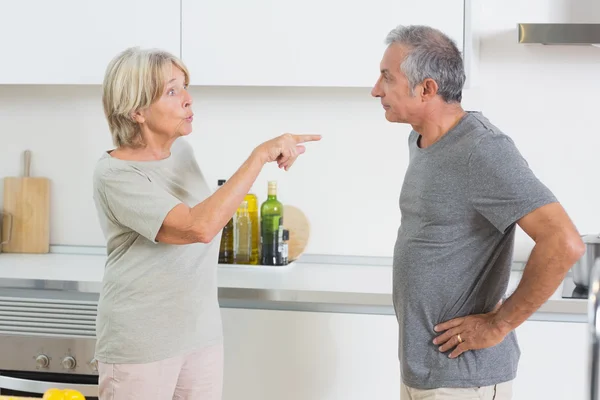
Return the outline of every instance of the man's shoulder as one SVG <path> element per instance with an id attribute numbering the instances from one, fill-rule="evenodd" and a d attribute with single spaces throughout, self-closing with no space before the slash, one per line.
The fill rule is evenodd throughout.
<path id="1" fill-rule="evenodd" d="M 471 152 L 487 152 L 489 147 L 495 148 L 502 147 L 507 147 L 514 148 L 515 144 L 511 137 L 494 124 L 480 112 L 469 112 L 469 113 L 465 121 L 464 132 L 471 146 Z"/>
<path id="2" fill-rule="evenodd" d="M 479 138 L 486 137 L 490 135 L 495 136 L 507 136 L 498 126 L 494 124 L 485 116 L 481 112 L 469 111 L 465 119 L 465 123 L 463 129 L 474 138 Z"/>

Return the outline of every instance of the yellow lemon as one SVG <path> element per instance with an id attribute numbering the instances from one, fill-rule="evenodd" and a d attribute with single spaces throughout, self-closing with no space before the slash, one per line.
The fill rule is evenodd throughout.
<path id="1" fill-rule="evenodd" d="M 44 393 L 43 400 L 85 400 L 85 398 L 79 391 L 68 389 L 63 390 L 55 389 L 50 389 Z"/>
<path id="2" fill-rule="evenodd" d="M 50 389 L 45 392 L 43 396 L 43 400 L 62 400 L 64 399 L 63 392 L 62 390 L 56 389 Z"/>
<path id="3" fill-rule="evenodd" d="M 68 389 L 63 391 L 63 399 L 66 400 L 85 400 L 85 397 L 79 392 L 75 390 L 70 390 Z"/>

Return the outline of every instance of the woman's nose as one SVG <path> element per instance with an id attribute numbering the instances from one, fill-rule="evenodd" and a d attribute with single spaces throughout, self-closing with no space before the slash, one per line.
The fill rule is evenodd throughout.
<path id="1" fill-rule="evenodd" d="M 193 99 L 189 91 L 185 91 L 184 106 L 184 107 L 188 107 L 192 105 L 193 101 Z"/>

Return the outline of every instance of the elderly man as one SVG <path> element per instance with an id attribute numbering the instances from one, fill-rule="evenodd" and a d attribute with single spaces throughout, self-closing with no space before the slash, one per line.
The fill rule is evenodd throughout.
<path id="1" fill-rule="evenodd" d="M 514 330 L 538 309 L 555 291 L 569 269 L 584 253 L 584 245 L 574 225 L 551 191 L 537 179 L 511 139 L 479 112 L 467 112 L 460 107 L 465 76 L 461 54 L 452 40 L 438 30 L 422 26 L 410 26 L 393 29 L 387 37 L 387 47 L 380 65 L 381 74 L 371 94 L 381 99 L 387 121 L 409 124 L 413 127 L 408 139 L 410 158 L 400 194 L 401 223 L 394 251 L 393 296 L 399 327 L 399 351 L 402 379 L 401 400 L 440 399 L 510 399 L 512 395 L 511 382 L 515 378 L 520 354 Z M 509 280 L 517 224 L 536 242 L 518 287 L 510 297 L 502 301 Z"/>

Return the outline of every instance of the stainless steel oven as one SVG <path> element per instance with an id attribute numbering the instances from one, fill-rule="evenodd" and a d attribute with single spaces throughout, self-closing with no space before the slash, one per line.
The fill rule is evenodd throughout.
<path id="1" fill-rule="evenodd" d="M 17 396 L 33 398 L 42 398 L 44 392 L 51 388 L 79 390 L 85 396 L 86 400 L 98 400 L 97 387 L 98 378 L 83 375 L 38 373 L 17 371 L 0 371 L 0 395 L 7 396 Z"/>
<path id="2" fill-rule="evenodd" d="M 44 392 L 51 388 L 79 390 L 89 400 L 98 399 L 98 382 L 97 363 L 94 358 L 95 342 L 95 323 L 99 289 L 97 283 L 57 281 L 23 280 L 0 279 L 0 395 L 7 395 L 42 398 Z"/>

